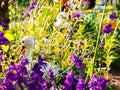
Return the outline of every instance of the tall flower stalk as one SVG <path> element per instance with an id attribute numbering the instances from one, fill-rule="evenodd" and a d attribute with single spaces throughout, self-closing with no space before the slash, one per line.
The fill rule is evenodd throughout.
<path id="1" fill-rule="evenodd" d="M 102 16 L 100 22 L 98 33 L 96 45 L 94 54 L 93 58 L 91 62 L 91 64 L 88 69 L 88 72 L 86 77 L 86 81 L 87 81 L 89 76 L 90 78 L 94 72 L 95 62 L 96 57 L 99 44 L 100 37 L 102 25 L 102 22 L 104 17 L 105 11 L 106 5 L 104 6 L 105 8 L 103 9 Z"/>

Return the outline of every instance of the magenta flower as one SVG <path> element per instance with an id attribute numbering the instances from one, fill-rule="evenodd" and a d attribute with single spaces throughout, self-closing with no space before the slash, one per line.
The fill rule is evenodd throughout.
<path id="1" fill-rule="evenodd" d="M 0 72 L 2 72 L 2 66 L 0 62 Z"/>
<path id="2" fill-rule="evenodd" d="M 35 7 L 32 5 L 31 4 L 28 8 L 29 11 L 32 11 Z"/>
<path id="3" fill-rule="evenodd" d="M 80 18 L 80 13 L 76 12 L 72 14 L 72 18 L 76 18 L 74 19 Z"/>

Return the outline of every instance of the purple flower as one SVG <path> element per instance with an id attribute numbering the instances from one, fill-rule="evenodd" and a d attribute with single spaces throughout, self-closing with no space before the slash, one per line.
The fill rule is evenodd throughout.
<path id="1" fill-rule="evenodd" d="M 8 39 L 4 37 L 4 36 L 3 32 L 0 32 L 0 45 L 8 45 Z"/>
<path id="2" fill-rule="evenodd" d="M 76 90 L 85 90 L 86 89 L 85 80 L 83 78 L 79 78 L 78 81 L 78 83 L 76 83 Z"/>
<path id="3" fill-rule="evenodd" d="M 36 4 L 36 0 L 32 0 L 32 4 Z"/>
<path id="4" fill-rule="evenodd" d="M 83 45 L 85 44 L 81 41 L 78 41 L 78 48 L 79 48 Z"/>
<path id="5" fill-rule="evenodd" d="M 26 56 L 25 56 L 21 59 L 20 64 L 24 66 L 30 63 L 29 62 L 29 61 Z"/>
<path id="6" fill-rule="evenodd" d="M 102 47 L 104 47 L 105 43 L 106 42 L 103 42 L 99 45 Z"/>
<path id="7" fill-rule="evenodd" d="M 88 60 L 90 60 L 90 56 L 88 55 L 84 55 L 84 58 Z"/>
<path id="8" fill-rule="evenodd" d="M 112 32 L 112 24 L 111 23 L 107 25 L 107 27 L 106 25 L 102 31 L 102 33 L 108 34 Z"/>
<path id="9" fill-rule="evenodd" d="M 0 63 L 0 72 L 2 72 L 2 65 Z"/>
<path id="10" fill-rule="evenodd" d="M 15 86 L 11 83 L 13 82 L 8 81 L 10 80 L 5 79 L 2 84 L 1 87 L 2 90 L 16 90 Z"/>
<path id="11" fill-rule="evenodd" d="M 28 73 L 27 68 L 25 66 L 21 65 L 17 65 L 16 67 L 17 71 L 17 74 L 27 75 Z"/>
<path id="12" fill-rule="evenodd" d="M 85 0 L 85 2 L 89 3 L 91 1 L 89 0 Z"/>
<path id="13" fill-rule="evenodd" d="M 0 26 L 2 26 L 4 30 L 7 30 L 9 28 L 8 25 L 2 22 L 0 22 Z"/>
<path id="14" fill-rule="evenodd" d="M 115 12 L 112 12 L 112 15 L 111 13 L 109 17 L 112 21 L 113 20 L 117 19 L 117 16 Z"/>
<path id="15" fill-rule="evenodd" d="M 1 63 L 4 59 L 4 56 L 0 54 L 0 61 Z"/>
<path id="16" fill-rule="evenodd" d="M 30 17 L 30 14 L 28 12 L 23 16 L 26 17 Z"/>
<path id="17" fill-rule="evenodd" d="M 48 74 L 51 80 L 55 79 L 54 78 L 54 72 L 51 70 L 49 70 Z"/>
<path id="18" fill-rule="evenodd" d="M 74 19 L 80 18 L 80 13 L 76 12 L 72 14 L 72 18 L 76 18 Z"/>
<path id="19" fill-rule="evenodd" d="M 80 68 L 82 64 L 82 60 L 78 58 L 75 54 L 72 54 L 71 57 L 71 59 L 74 65 L 78 68 Z"/>
<path id="20" fill-rule="evenodd" d="M 31 4 L 28 8 L 29 11 L 32 11 L 35 7 L 32 5 Z"/>
<path id="21" fill-rule="evenodd" d="M 72 90 L 72 87 L 74 83 L 74 74 L 71 72 L 69 72 L 67 76 L 66 74 L 66 78 L 64 82 L 64 85 L 62 86 L 62 90 Z"/>
<path id="22" fill-rule="evenodd" d="M 40 56 L 42 55 L 38 55 L 38 63 L 41 67 L 42 66 L 46 67 L 47 65 L 47 63 L 43 61 L 45 60 Z"/>
<path id="23" fill-rule="evenodd" d="M 10 81 L 14 81 L 17 80 L 16 75 L 16 74 L 9 70 L 7 70 L 6 75 L 6 79 Z"/>
<path id="24" fill-rule="evenodd" d="M 89 82 L 88 81 L 88 86 L 90 90 L 105 90 L 105 87 L 106 85 L 109 81 L 104 78 L 105 77 L 97 78 L 99 77 L 95 74 L 93 74 Z"/>

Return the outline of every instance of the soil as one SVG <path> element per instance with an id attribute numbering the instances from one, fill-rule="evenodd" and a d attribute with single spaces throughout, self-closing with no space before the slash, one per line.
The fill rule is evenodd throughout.
<path id="1" fill-rule="evenodd" d="M 112 68 L 110 71 L 110 75 L 109 73 L 110 77 L 110 80 L 112 85 L 112 89 L 110 90 L 120 90 L 120 69 Z"/>

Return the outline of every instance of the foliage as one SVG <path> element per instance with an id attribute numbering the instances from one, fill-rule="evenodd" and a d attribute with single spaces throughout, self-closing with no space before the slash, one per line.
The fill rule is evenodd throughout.
<path id="1" fill-rule="evenodd" d="M 109 78 L 109 70 L 111 69 L 111 65 L 117 67 L 117 68 L 120 66 L 119 59 L 120 58 L 119 53 L 119 45 L 120 47 L 119 36 L 120 31 L 119 25 L 120 23 L 119 18 L 119 12 L 117 11 L 112 11 L 113 9 L 112 8 L 107 6 L 102 10 L 92 9 L 83 11 L 85 12 L 85 13 L 82 18 L 82 13 L 81 13 L 77 10 L 72 10 L 65 13 L 67 13 L 64 18 L 65 20 L 66 21 L 56 28 L 55 24 L 56 18 L 60 11 L 60 2 L 56 3 L 57 2 L 50 3 L 44 0 L 38 1 L 40 0 L 38 0 L 35 6 L 32 10 L 27 10 L 29 9 L 25 7 L 21 8 L 17 6 L 9 6 L 10 10 L 10 17 L 11 21 L 9 30 L 8 31 L 4 31 L 0 27 L 0 31 L 4 32 L 4 36 L 8 39 L 9 43 L 7 46 L 3 45 L 0 46 L 0 49 L 2 49 L 0 55 L 1 53 L 4 57 L 4 61 L 3 59 L 1 63 L 2 65 L 2 72 L 0 75 L 5 78 L 5 73 L 8 69 L 10 67 L 8 67 L 10 62 L 14 62 L 16 64 L 20 62 L 20 60 L 18 57 L 18 49 L 20 40 L 25 36 L 33 36 L 35 39 L 35 46 L 34 50 L 32 54 L 32 60 L 36 60 L 36 55 L 39 53 L 45 60 L 49 62 L 53 65 L 55 64 L 61 68 L 62 70 L 68 73 L 70 71 L 74 72 L 75 77 L 75 81 L 76 80 L 84 82 L 82 84 L 86 89 L 85 85 L 89 82 L 92 81 L 91 77 L 95 72 L 98 76 L 94 77 L 96 78 L 98 82 L 94 81 L 96 82 L 98 86 L 103 84 L 99 84 L 101 80 L 103 80 L 106 86 L 107 80 L 106 82 L 104 78 L 97 78 L 102 76 L 103 74 L 108 80 Z M 66 75 L 68 75 L 65 73 L 64 75 L 60 74 L 58 74 L 58 78 L 56 75 L 55 81 L 51 83 L 56 83 L 58 88 L 65 88 L 69 86 L 70 85 L 66 85 L 67 80 L 65 80 L 65 76 L 69 80 Z M 110 16 L 112 14 L 114 14 L 112 12 L 116 13 L 117 18 L 113 17 L 111 20 Z M 80 14 L 79 17 L 72 16 L 76 11 L 79 15 Z M 27 13 L 25 12 L 29 13 L 29 15 L 25 17 L 25 15 L 20 13 Z M 72 55 L 74 55 L 74 59 L 70 60 Z M 81 85 L 78 81 L 77 87 Z M 75 85 L 77 82 L 74 84 L 72 83 L 75 89 Z M 29 74 L 26 78 L 30 78 Z M 89 88 L 93 88 L 93 87 L 89 85 Z M 85 79 L 81 80 L 81 77 Z M 66 82 L 62 82 L 64 79 L 65 81 Z M 108 25 L 110 27 L 105 27 Z M 42 84 L 43 84 L 47 82 L 43 82 Z M 106 34 L 106 30 L 108 30 L 107 32 Z M 91 84 L 93 83 L 95 82 L 91 82 Z M 21 2 L 24 3 L 24 1 Z M 60 87 L 59 86 L 61 83 Z M 99 89 L 102 90 L 104 89 Z"/>

